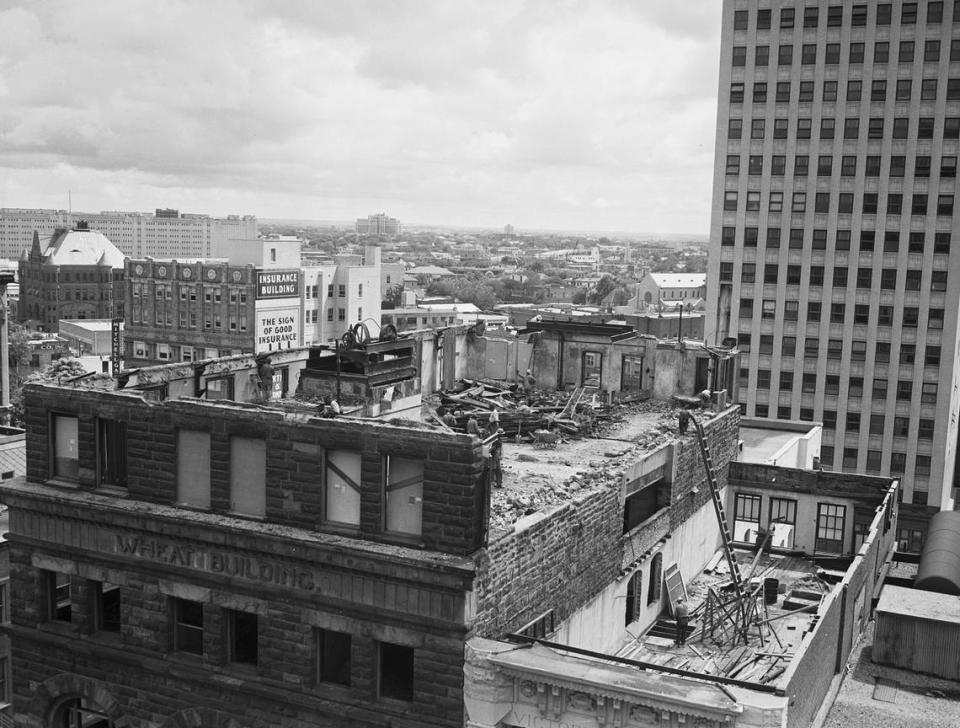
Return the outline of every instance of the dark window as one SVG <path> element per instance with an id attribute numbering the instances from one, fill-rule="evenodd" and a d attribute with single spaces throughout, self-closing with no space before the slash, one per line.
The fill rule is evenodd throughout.
<path id="1" fill-rule="evenodd" d="M 748 30 L 748 21 L 749 13 L 745 10 L 739 10 L 734 12 L 734 30 Z"/>
<path id="2" fill-rule="evenodd" d="M 903 25 L 916 24 L 917 20 L 917 2 L 912 2 L 910 3 L 904 3 L 902 7 L 901 18 L 901 24 Z"/>
<path id="3" fill-rule="evenodd" d="M 744 46 L 734 46 L 732 53 L 732 65 L 735 67 L 746 66 L 747 48 Z"/>
<path id="4" fill-rule="evenodd" d="M 948 275 L 947 271 L 935 271 L 932 272 L 930 291 L 947 291 L 947 281 Z"/>
<path id="5" fill-rule="evenodd" d="M 835 243 L 835 250 L 850 250 L 851 230 L 838 230 L 836 234 Z"/>
<path id="6" fill-rule="evenodd" d="M 791 211 L 795 213 L 801 213 L 806 211 L 806 193 L 800 192 L 794 192 L 792 198 L 792 204 Z"/>
<path id="7" fill-rule="evenodd" d="M 846 101 L 860 101 L 862 92 L 862 80 L 852 80 L 847 83 Z"/>
<path id="8" fill-rule="evenodd" d="M 911 365 L 915 363 L 916 355 L 916 346 L 913 344 L 901 344 L 900 348 L 899 363 L 902 365 Z"/>
<path id="9" fill-rule="evenodd" d="M 943 2 L 939 0 L 927 2 L 927 8 L 926 23 L 938 23 L 942 22 L 943 12 Z"/>
<path id="10" fill-rule="evenodd" d="M 903 177 L 905 174 L 905 168 L 906 164 L 905 160 L 905 156 L 897 155 L 890 157 L 890 177 Z"/>
<path id="11" fill-rule="evenodd" d="M 98 631 L 119 632 L 121 627 L 121 592 L 119 586 L 105 582 L 91 582 L 92 590 L 92 604 L 94 611 L 94 629 Z"/>
<path id="12" fill-rule="evenodd" d="M 730 119 L 728 126 L 728 139 L 740 139 L 742 135 L 742 119 Z"/>
<path id="13" fill-rule="evenodd" d="M 937 308 L 930 308 L 928 311 L 928 320 L 927 325 L 929 329 L 935 330 L 942 329 L 944 324 L 944 310 Z"/>
<path id="14" fill-rule="evenodd" d="M 803 28 L 816 28 L 818 25 L 818 21 L 819 9 L 816 7 L 806 7 L 804 11 Z"/>
<path id="15" fill-rule="evenodd" d="M 841 266 L 839 267 L 835 267 L 833 273 L 833 286 L 842 288 L 846 287 L 848 279 L 848 268 Z"/>
<path id="16" fill-rule="evenodd" d="M 894 119 L 893 124 L 893 129 L 892 134 L 893 138 L 908 138 L 909 123 L 909 119 L 904 117 L 899 117 Z"/>
<path id="17" fill-rule="evenodd" d="M 412 701 L 414 696 L 414 649 L 410 647 L 381 642 L 379 646 L 378 696 L 407 701 Z"/>
<path id="18" fill-rule="evenodd" d="M 947 89 L 946 96 L 947 100 L 956 100 L 960 99 L 960 78 L 949 78 L 947 81 Z"/>
<path id="19" fill-rule="evenodd" d="M 771 9 L 761 9 L 757 11 L 757 30 L 766 30 L 771 28 Z"/>
<path id="20" fill-rule="evenodd" d="M 941 254 L 948 254 L 950 251 L 951 239 L 949 233 L 935 233 L 934 240 L 934 253 Z"/>
<path id="21" fill-rule="evenodd" d="M 849 214 L 853 212 L 853 203 L 854 197 L 853 193 L 840 193 L 838 199 L 838 213 L 845 214 Z"/>
<path id="22" fill-rule="evenodd" d="M 911 99 L 912 87 L 912 83 L 911 79 L 901 79 L 897 81 L 895 99 L 898 101 L 908 101 Z"/>
<path id="23" fill-rule="evenodd" d="M 935 63 L 939 61 L 940 51 L 940 42 L 937 40 L 927 40 L 924 45 L 924 62 Z"/>
<path id="24" fill-rule="evenodd" d="M 925 194 L 915 194 L 912 196 L 911 213 L 913 215 L 922 216 L 926 215 L 928 203 L 928 196 Z"/>
<path id="25" fill-rule="evenodd" d="M 767 229 L 765 246 L 768 248 L 780 248 L 780 228 L 771 227 Z"/>
<path id="26" fill-rule="evenodd" d="M 258 614 L 226 609 L 227 615 L 228 637 L 228 660 L 235 663 L 258 664 Z"/>
<path id="27" fill-rule="evenodd" d="M 803 44 L 801 54 L 801 64 L 806 65 L 812 65 L 816 63 L 817 55 L 817 44 Z"/>
<path id="28" fill-rule="evenodd" d="M 837 100 L 837 88 L 838 86 L 837 81 L 824 81 L 823 86 L 823 102 L 833 102 Z"/>
<path id="29" fill-rule="evenodd" d="M 951 63 L 952 62 L 960 61 L 960 40 L 956 39 L 951 40 L 950 53 L 949 59 Z"/>
<path id="30" fill-rule="evenodd" d="M 868 230 L 861 231 L 859 247 L 861 251 L 871 251 L 874 249 L 875 235 L 875 231 Z"/>
<path id="31" fill-rule="evenodd" d="M 796 155 L 794 162 L 794 176 L 807 176 L 809 172 L 809 155 Z"/>
<path id="32" fill-rule="evenodd" d="M 801 266 L 797 265 L 787 265 L 787 285 L 799 285 L 801 281 Z"/>
<path id="33" fill-rule="evenodd" d="M 318 628 L 316 634 L 317 659 L 316 672 L 318 681 L 338 684 L 347 686 L 351 685 L 351 650 L 352 640 L 350 634 Z"/>
<path id="34" fill-rule="evenodd" d="M 921 139 L 932 139 L 935 125 L 933 117 L 921 117 L 918 121 L 918 127 L 917 136 Z"/>
<path id="35" fill-rule="evenodd" d="M 913 382 L 910 380 L 900 380 L 897 382 L 896 399 L 899 401 L 909 401 L 912 396 L 912 392 Z"/>
<path id="36" fill-rule="evenodd" d="M 828 19 L 827 23 L 828 27 L 839 27 L 842 25 L 843 15 L 843 7 L 838 5 L 839 6 L 832 6 L 828 7 Z"/>
<path id="37" fill-rule="evenodd" d="M 826 249 L 827 231 L 824 229 L 813 229 L 813 249 Z"/>
<path id="38" fill-rule="evenodd" d="M 824 281 L 824 266 L 810 266 L 809 285 L 813 287 L 819 287 L 823 285 Z"/>
<path id="39" fill-rule="evenodd" d="M 885 101 L 886 97 L 886 80 L 873 80 L 871 84 L 871 101 Z M 741 96 L 742 94 L 742 83 L 741 85 Z"/>
<path id="40" fill-rule="evenodd" d="M 872 268 L 858 268 L 856 284 L 856 288 L 870 289 L 872 286 Z"/>
<path id="41" fill-rule="evenodd" d="M 857 4 L 852 7 L 851 25 L 855 27 L 861 27 L 866 26 L 867 22 L 868 12 L 866 4 Z"/>
<path id="42" fill-rule="evenodd" d="M 885 41 L 879 41 L 874 43 L 874 63 L 879 64 L 886 64 L 889 59 L 889 43 Z"/>
<path id="43" fill-rule="evenodd" d="M 937 216 L 949 216 L 953 214 L 954 196 L 952 195 L 938 195 L 937 202 Z"/>
<path id="44" fill-rule="evenodd" d="M 960 138 L 960 117 L 947 117 L 944 121 L 944 138 L 951 139 L 955 139 Z"/>
<path id="45" fill-rule="evenodd" d="M 764 269 L 764 284 L 776 284 L 778 280 L 778 274 L 779 266 L 776 264 L 765 264 Z"/>
<path id="46" fill-rule="evenodd" d="M 937 79 L 923 79 L 921 82 L 921 100 L 929 100 L 934 101 L 937 97 Z"/>
<path id="47" fill-rule="evenodd" d="M 197 654 L 203 654 L 204 650 L 203 643 L 204 626 L 203 621 L 203 603 L 184 599 L 174 598 L 172 602 L 174 627 L 173 634 L 173 650 Z"/>
<path id="48" fill-rule="evenodd" d="M 945 178 L 955 178 L 957 171 L 957 156 L 944 156 L 941 158 L 940 177 Z"/>
<path id="49" fill-rule="evenodd" d="M 785 173 L 785 169 L 786 159 L 785 155 L 773 155 L 771 159 L 771 176 L 783 176 Z"/>
<path id="50" fill-rule="evenodd" d="M 846 506 L 823 503 L 818 504 L 817 529 L 815 551 L 838 554 L 843 552 Z M 844 448 L 843 461 L 843 468 L 856 469 L 857 449 Z"/>
<path id="51" fill-rule="evenodd" d="M 890 326 L 893 322 L 893 306 L 878 306 L 877 308 L 878 314 L 877 323 L 881 326 Z"/>
<path id="52" fill-rule="evenodd" d="M 827 43 L 825 47 L 825 65 L 836 65 L 840 63 L 840 43 Z"/>
<path id="53" fill-rule="evenodd" d="M 740 171 L 740 155 L 728 155 L 726 163 L 726 175 L 738 175 Z"/>
<path id="54" fill-rule="evenodd" d="M 755 50 L 755 66 L 761 67 L 769 65 L 769 46 L 764 45 L 762 46 L 757 46 Z"/>
<path id="55" fill-rule="evenodd" d="M 799 96 L 798 100 L 801 102 L 813 101 L 814 95 L 814 81 L 801 81 L 799 87 Z"/>
<path id="56" fill-rule="evenodd" d="M 799 228 L 791 228 L 789 235 L 789 240 L 788 247 L 792 249 L 802 249 L 803 247 L 804 238 L 803 229 Z"/>
<path id="57" fill-rule="evenodd" d="M 760 207 L 760 192 L 748 192 L 745 210 L 749 211 L 759 211 Z"/>
<path id="58" fill-rule="evenodd" d="M 751 125 L 751 139 L 763 139 L 765 132 L 765 119 L 753 119 Z"/>
<path id="59" fill-rule="evenodd" d="M 867 156 L 865 164 L 865 175 L 868 177 L 879 177 L 881 168 L 881 156 Z M 882 134 L 882 126 L 881 128 L 881 136 Z"/>
<path id="60" fill-rule="evenodd" d="M 802 379 L 802 391 L 806 393 L 816 392 L 816 374 L 808 373 L 804 373 Z"/>
<path id="61" fill-rule="evenodd" d="M 821 155 L 818 159 L 817 176 L 831 176 L 832 172 L 832 156 L 828 155 Z"/>
<path id="62" fill-rule="evenodd" d="M 882 269 L 881 274 L 881 288 L 888 290 L 895 290 L 897 282 L 897 269 Z"/>
<path id="63" fill-rule="evenodd" d="M 725 191 L 724 196 L 724 210 L 731 211 L 736 211 L 738 206 L 738 199 L 736 191 Z"/>
<path id="64" fill-rule="evenodd" d="M 925 245 L 924 234 L 925 233 L 916 231 L 917 232 L 910 232 L 908 240 L 908 252 L 913 253 L 923 253 Z"/>
<path id="65" fill-rule="evenodd" d="M 787 66 L 792 65 L 793 53 L 793 45 L 789 44 L 784 45 L 780 45 L 778 49 L 778 65 L 783 66 Z"/>
<path id="66" fill-rule="evenodd" d="M 811 139 L 811 119 L 807 118 L 799 118 L 797 128 L 797 139 Z"/>
<path id="67" fill-rule="evenodd" d="M 755 271 L 756 267 L 754 263 L 743 263 L 741 270 L 741 283 L 755 283 Z"/>
<path id="68" fill-rule="evenodd" d="M 59 621 L 68 622 L 72 621 L 72 609 L 71 578 L 68 574 L 52 571 L 40 571 L 46 600 L 46 617 L 48 621 Z"/>
<path id="69" fill-rule="evenodd" d="M 742 103 L 744 100 L 744 83 L 740 82 L 733 82 L 730 87 L 730 103 Z"/>
<path id="70" fill-rule="evenodd" d="M 886 213 L 889 215 L 898 215 L 902 213 L 902 194 L 898 193 L 890 193 L 887 197 L 887 206 Z"/>
<path id="71" fill-rule="evenodd" d="M 822 315 L 822 304 L 818 301 L 809 301 L 807 307 L 807 319 L 812 322 L 820 322 Z M 807 341 L 808 347 L 811 343 L 811 339 Z M 816 352 L 816 344 L 814 340 L 813 345 Z"/>
<path id="72" fill-rule="evenodd" d="M 744 230 L 744 247 L 756 247 L 758 240 L 758 229 L 755 227 L 746 227 Z"/>
<path id="73" fill-rule="evenodd" d="M 854 307 L 854 316 L 853 318 L 854 324 L 865 325 L 869 323 L 870 306 L 863 304 L 856 304 Z"/>
<path id="74" fill-rule="evenodd" d="M 864 193 L 862 207 L 863 214 L 876 214 L 878 210 L 878 193 Z"/>
<path id="75" fill-rule="evenodd" d="M 778 82 L 776 86 L 776 94 L 775 101 L 779 103 L 789 103 L 790 99 L 791 84 L 788 80 L 787 82 Z"/>
<path id="76" fill-rule="evenodd" d="M 794 8 L 782 8 L 780 12 L 780 29 L 789 29 L 794 27 L 795 19 L 795 12 Z"/>
<path id="77" fill-rule="evenodd" d="M 846 118 L 844 124 L 844 139 L 857 139 L 859 134 L 859 118 Z"/>
<path id="78" fill-rule="evenodd" d="M 843 324 L 845 320 L 845 304 L 841 303 L 832 303 L 830 311 L 830 323 L 834 323 Z"/>
<path id="79" fill-rule="evenodd" d="M 868 138 L 873 139 L 883 139 L 884 123 L 884 118 L 875 117 L 868 120 Z M 877 164 L 877 171 L 879 175 L 879 163 L 880 157 L 878 156 L 873 158 L 875 159 Z"/>
<path id="80" fill-rule="evenodd" d="M 733 262 L 720 262 L 719 279 L 722 282 L 732 282 L 733 278 Z"/>
<path id="81" fill-rule="evenodd" d="M 899 45 L 898 62 L 901 63 L 913 63 L 915 54 L 915 43 L 912 41 L 901 41 Z"/>
<path id="82" fill-rule="evenodd" d="M 726 246 L 731 246 L 735 244 L 735 235 L 736 229 L 733 227 L 723 227 L 721 234 L 721 245 Z"/>
<path id="83" fill-rule="evenodd" d="M 903 308 L 903 313 L 902 326 L 905 328 L 917 328 L 919 323 L 919 308 L 908 306 Z"/>
<path id="84" fill-rule="evenodd" d="M 892 3 L 882 3 L 877 6 L 876 26 L 890 25 L 892 20 Z"/>
<path id="85" fill-rule="evenodd" d="M 831 118 L 821 118 L 820 139 L 833 139 L 835 132 L 835 120 Z"/>
<path id="86" fill-rule="evenodd" d="M 126 449 L 127 438 L 126 429 L 126 423 L 104 419 L 98 419 L 98 471 L 100 484 L 126 488 L 127 484 Z"/>

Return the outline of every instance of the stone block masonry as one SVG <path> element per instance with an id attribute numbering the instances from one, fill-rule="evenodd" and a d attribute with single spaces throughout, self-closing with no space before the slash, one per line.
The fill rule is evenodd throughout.
<path id="1" fill-rule="evenodd" d="M 493 639 L 518 630 L 550 609 L 556 624 L 570 616 L 617 578 L 623 568 L 625 553 L 633 554 L 638 547 L 651 547 L 678 527 L 710 500 L 709 487 L 695 436 L 691 433 L 675 441 L 673 478 L 670 488 L 670 504 L 655 518 L 624 535 L 624 485 L 622 472 L 562 505 L 522 519 L 478 555 L 476 584 L 478 609 L 475 634 Z M 739 412 L 733 406 L 703 424 L 721 488 L 726 487 L 728 467 L 738 448 Z M 623 459 L 623 469 L 645 456 L 635 452 Z"/>

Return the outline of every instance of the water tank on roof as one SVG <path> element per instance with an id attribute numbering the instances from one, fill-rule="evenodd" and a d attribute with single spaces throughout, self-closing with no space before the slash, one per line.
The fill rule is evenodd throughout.
<path id="1" fill-rule="evenodd" d="M 914 588 L 953 595 L 960 595 L 960 512 L 952 511 L 943 511 L 936 514 L 931 518 L 925 544 L 921 556 L 917 576 L 914 582 Z"/>

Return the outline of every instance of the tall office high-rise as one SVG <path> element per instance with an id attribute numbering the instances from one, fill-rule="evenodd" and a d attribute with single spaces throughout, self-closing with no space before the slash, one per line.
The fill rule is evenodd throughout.
<path id="1" fill-rule="evenodd" d="M 958 154 L 960 149 L 960 2 L 841 2 L 837 0 L 724 0 L 709 278 L 708 341 L 736 338 L 743 353 L 740 375 L 741 406 L 746 415 L 774 419 L 820 420 L 824 426 L 821 459 L 824 468 L 901 476 L 904 484 L 903 540 L 914 549 L 926 507 L 952 508 L 960 397 L 960 366 L 957 343 L 960 296 L 960 206 L 956 207 Z"/>

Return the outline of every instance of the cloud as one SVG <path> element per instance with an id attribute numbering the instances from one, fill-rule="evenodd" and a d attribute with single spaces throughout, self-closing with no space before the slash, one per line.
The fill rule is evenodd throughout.
<path id="1" fill-rule="evenodd" d="M 266 217 L 349 219 L 377 209 L 424 222 L 500 225 L 507 219 L 526 226 L 705 232 L 708 223 L 719 37 L 719 6 L 711 0 L 668 4 L 614 0 L 499 0 L 494 3 L 353 0 L 310 3 L 243 0 L 217 2 L 101 0 L 96 3 L 32 2 L 0 11 L 0 206 L 40 206 L 61 195 L 62 181 L 81 184 L 87 209 L 177 206 L 210 213 L 247 212 Z"/>

